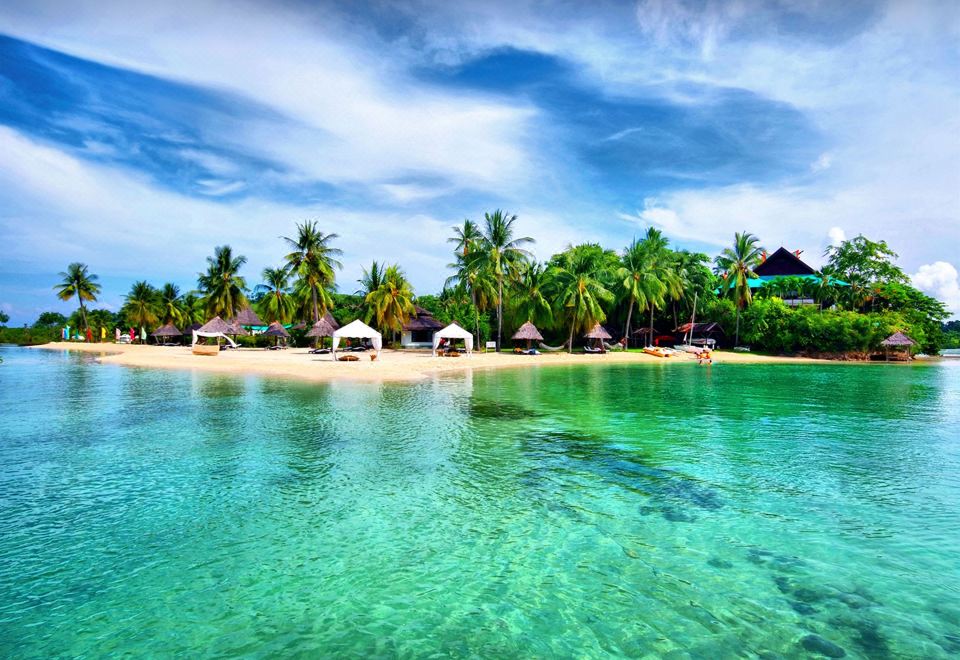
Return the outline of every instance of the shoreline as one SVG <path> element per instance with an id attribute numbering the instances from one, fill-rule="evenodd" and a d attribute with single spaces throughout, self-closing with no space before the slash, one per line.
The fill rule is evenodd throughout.
<path id="1" fill-rule="evenodd" d="M 539 356 L 518 355 L 511 353 L 475 353 L 470 357 L 462 356 L 458 358 L 433 357 L 428 350 L 383 350 L 378 360 L 370 361 L 368 353 L 358 354 L 358 362 L 334 362 L 329 355 L 310 355 L 307 348 L 294 348 L 278 351 L 258 349 L 242 349 L 221 352 L 214 356 L 194 356 L 189 347 L 166 347 L 143 345 L 54 342 L 30 347 L 42 350 L 58 350 L 97 355 L 99 363 L 133 367 L 171 369 L 238 375 L 253 375 L 289 378 L 309 382 L 357 381 L 366 382 L 415 382 L 440 375 L 475 370 L 546 367 L 563 365 L 598 364 L 660 364 L 695 363 L 695 358 L 684 356 L 659 358 L 641 352 L 629 353 L 612 352 L 600 355 L 545 353 Z M 713 354 L 715 364 L 830 364 L 836 361 L 812 358 L 772 356 L 716 350 Z"/>

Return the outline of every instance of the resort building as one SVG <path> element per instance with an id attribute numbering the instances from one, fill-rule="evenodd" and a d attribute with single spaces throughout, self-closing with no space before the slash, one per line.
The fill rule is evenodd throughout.
<path id="1" fill-rule="evenodd" d="M 433 348 L 433 334 L 445 326 L 436 320 L 430 312 L 421 307 L 415 306 L 415 314 L 403 327 L 402 331 L 401 344 L 404 348 Z"/>
<path id="2" fill-rule="evenodd" d="M 810 286 L 798 286 L 799 290 L 784 290 L 777 293 L 788 306 L 812 305 L 817 304 L 812 292 L 821 279 L 816 270 L 800 259 L 801 250 L 792 252 L 781 247 L 768 257 L 764 252 L 763 262 L 753 269 L 757 277 L 749 280 L 749 286 L 754 291 L 786 278 L 798 278 L 808 283 Z M 831 283 L 840 286 L 849 286 L 844 282 L 831 278 Z"/>

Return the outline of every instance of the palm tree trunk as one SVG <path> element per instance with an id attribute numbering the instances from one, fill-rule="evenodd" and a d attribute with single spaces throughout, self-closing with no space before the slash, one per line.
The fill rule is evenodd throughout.
<path id="1" fill-rule="evenodd" d="M 628 346 L 629 342 L 631 326 L 632 314 L 635 301 L 633 296 L 631 296 L 629 305 L 628 310 L 628 314 L 626 322 L 625 331 L 625 335 Z"/>
<path id="2" fill-rule="evenodd" d="M 576 314 L 574 314 L 571 324 L 570 332 L 568 340 L 568 353 L 572 354 L 572 342 L 574 334 L 576 323 Z"/>
<path id="3" fill-rule="evenodd" d="M 739 346 L 739 333 L 740 311 L 739 305 L 737 308 L 736 321 L 735 342 L 734 347 Z"/>
<path id="4" fill-rule="evenodd" d="M 503 286 L 502 275 L 498 277 L 498 320 L 497 343 L 497 352 L 500 352 L 502 329 L 502 318 L 503 296 Z"/>
<path id="5" fill-rule="evenodd" d="M 317 291 L 315 286 L 311 286 L 311 291 L 312 303 L 314 315 L 314 323 L 319 322 L 319 311 L 317 297 Z"/>
<path id="6" fill-rule="evenodd" d="M 651 301 L 650 308 L 650 321 L 648 341 L 648 346 L 653 346 L 653 324 L 654 306 Z"/>
<path id="7" fill-rule="evenodd" d="M 87 322 L 86 318 L 85 309 L 82 298 L 79 299 L 80 305 L 81 317 L 84 329 L 85 331 L 87 327 Z"/>
<path id="8" fill-rule="evenodd" d="M 475 324 L 476 346 L 479 351 L 480 338 L 479 331 L 479 313 L 477 307 L 476 298 L 476 294 L 475 290 L 473 286 L 470 287 L 471 293 L 471 302 L 472 302 L 475 319 Z"/>

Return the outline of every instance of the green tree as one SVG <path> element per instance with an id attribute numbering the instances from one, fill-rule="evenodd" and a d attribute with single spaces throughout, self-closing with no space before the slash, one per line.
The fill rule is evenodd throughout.
<path id="1" fill-rule="evenodd" d="M 156 289 L 145 281 L 137 281 L 132 286 L 125 298 L 123 313 L 128 322 L 137 327 L 150 328 L 157 324 L 158 320 L 159 295 Z"/>
<path id="2" fill-rule="evenodd" d="M 490 274 L 496 284 L 497 334 L 497 350 L 500 351 L 502 336 L 504 283 L 506 279 L 515 276 L 519 267 L 531 254 L 521 246 L 534 243 L 533 239 L 528 237 L 514 238 L 514 224 L 517 220 L 517 216 L 508 214 L 499 209 L 492 213 L 485 213 L 485 224 L 478 250 L 468 253 L 466 261 L 471 262 L 470 267 Z"/>
<path id="3" fill-rule="evenodd" d="M 1 310 L 0 311 L 0 325 L 3 325 L 9 322 L 9 315 L 5 312 Z"/>
<path id="4" fill-rule="evenodd" d="M 605 286 L 609 275 L 610 262 L 605 253 L 599 246 L 584 245 L 569 249 L 552 258 L 550 271 L 551 285 L 558 314 L 566 318 L 569 325 L 568 351 L 572 352 L 574 335 L 578 331 L 590 330 L 596 323 L 601 323 L 607 318 L 602 304 L 614 302 L 616 296 Z"/>
<path id="5" fill-rule="evenodd" d="M 622 297 L 628 304 L 624 333 L 625 337 L 630 338 L 632 329 L 631 324 L 634 307 L 639 305 L 642 310 L 648 305 L 647 290 L 643 283 L 645 275 L 645 256 L 642 242 L 634 238 L 630 244 L 625 248 L 621 257 L 621 264 L 616 272 L 617 284 Z"/>
<path id="6" fill-rule="evenodd" d="M 254 292 L 261 296 L 258 303 L 258 311 L 268 322 L 277 321 L 284 324 L 291 321 L 296 307 L 289 285 L 289 272 L 284 268 L 265 268 L 262 272 L 263 283 L 256 286 Z"/>
<path id="7" fill-rule="evenodd" d="M 230 319 L 249 304 L 245 292 L 247 287 L 245 279 L 237 273 L 246 262 L 246 257 L 240 256 L 234 257 L 230 246 L 217 246 L 213 256 L 207 258 L 208 267 L 207 272 L 198 275 L 198 288 L 205 298 L 205 311 L 208 317 L 219 316 Z"/>
<path id="8" fill-rule="evenodd" d="M 715 259 L 715 266 L 718 273 L 722 275 L 721 290 L 734 301 L 736 308 L 736 322 L 735 345 L 739 344 L 739 330 L 741 310 L 752 302 L 752 293 L 748 281 L 757 277 L 753 269 L 761 262 L 762 248 L 758 245 L 759 239 L 748 232 L 736 232 L 732 248 L 725 248 Z"/>
<path id="9" fill-rule="evenodd" d="M 653 322 L 655 310 L 664 307 L 668 298 L 678 300 L 682 295 L 681 281 L 675 270 L 675 257 L 668 247 L 668 241 L 659 230 L 650 227 L 641 243 L 641 259 L 640 282 L 645 291 L 647 306 L 650 312 L 650 320 L 648 340 L 651 344 L 653 340 Z"/>
<path id="10" fill-rule="evenodd" d="M 828 259 L 828 272 L 849 284 L 853 307 L 862 309 L 868 302 L 872 302 L 872 285 L 879 283 L 890 283 L 909 284 L 909 278 L 894 262 L 898 255 L 891 249 L 885 241 L 872 241 L 861 235 L 852 239 L 844 241 L 838 246 L 830 246 L 824 254 Z"/>
<path id="11" fill-rule="evenodd" d="M 42 312 L 39 316 L 36 322 L 34 323 L 34 327 L 61 327 L 65 325 L 68 319 L 62 314 L 55 312 Z"/>
<path id="12" fill-rule="evenodd" d="M 331 242 L 338 238 L 337 233 L 324 234 L 315 221 L 297 223 L 297 238 L 282 237 L 292 250 L 285 258 L 289 272 L 298 278 L 296 290 L 309 296 L 313 322 L 316 323 L 327 310 L 331 301 L 328 290 L 335 285 L 335 269 L 340 269 L 343 265 L 335 258 L 342 255 L 342 250 L 332 247 Z"/>
<path id="13" fill-rule="evenodd" d="M 87 322 L 84 301 L 92 302 L 97 300 L 97 294 L 101 292 L 101 287 L 97 282 L 98 276 L 89 272 L 88 266 L 82 263 L 74 262 L 69 265 L 66 272 L 60 272 L 61 282 L 54 287 L 60 300 L 68 301 L 75 296 L 78 301 L 84 331 L 88 327 Z"/>
<path id="14" fill-rule="evenodd" d="M 183 306 L 183 299 L 178 286 L 172 283 L 165 283 L 158 292 L 160 311 L 159 316 L 164 324 L 171 323 L 178 326 L 183 324 L 185 316 Z"/>
<path id="15" fill-rule="evenodd" d="M 515 327 L 529 321 L 541 329 L 550 328 L 553 324 L 553 311 L 551 303 L 547 297 L 550 281 L 549 274 L 545 265 L 535 262 L 531 262 L 521 267 L 516 281 L 513 286 L 512 304 L 509 308 Z"/>
<path id="16" fill-rule="evenodd" d="M 413 291 L 402 270 L 396 264 L 385 267 L 379 286 L 366 295 L 365 302 L 371 309 L 377 325 L 382 330 L 399 332 L 404 324 L 415 311 L 413 303 Z"/>

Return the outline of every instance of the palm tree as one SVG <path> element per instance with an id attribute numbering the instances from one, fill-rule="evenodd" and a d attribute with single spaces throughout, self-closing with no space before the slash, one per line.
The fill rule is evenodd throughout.
<path id="1" fill-rule="evenodd" d="M 763 249 L 758 245 L 759 239 L 748 232 L 736 232 L 733 248 L 725 248 L 715 259 L 715 269 L 723 278 L 721 287 L 733 300 L 736 306 L 736 322 L 735 345 L 739 344 L 739 321 L 742 308 L 752 302 L 752 295 L 749 284 L 749 280 L 757 277 L 753 268 L 761 263 Z"/>
<path id="2" fill-rule="evenodd" d="M 183 300 L 181 296 L 179 287 L 172 283 L 165 283 L 159 292 L 160 315 L 164 324 L 168 323 L 181 324 L 185 317 L 183 305 Z"/>
<path id="3" fill-rule="evenodd" d="M 205 319 L 204 304 L 204 300 L 197 296 L 195 292 L 189 292 L 183 296 L 181 300 L 182 320 L 185 326 L 203 322 Z"/>
<path id="4" fill-rule="evenodd" d="M 398 265 L 390 265 L 384 269 L 382 279 L 378 287 L 367 294 L 365 300 L 376 320 L 377 326 L 382 330 L 400 331 L 411 315 L 415 313 L 415 308 L 413 304 L 413 290 Z"/>
<path id="5" fill-rule="evenodd" d="M 149 328 L 155 325 L 158 321 L 157 307 L 159 302 L 157 290 L 145 281 L 137 281 L 131 287 L 130 291 L 125 297 L 123 312 L 126 319 L 136 327 Z"/>
<path id="6" fill-rule="evenodd" d="M 560 255 L 560 264 L 551 268 L 551 279 L 558 311 L 564 311 L 569 315 L 570 327 L 568 342 L 568 351 L 572 353 L 573 340 L 576 330 L 586 330 L 605 320 L 606 316 L 601 303 L 611 303 L 616 297 L 605 287 L 602 258 L 604 253 L 592 250 L 574 250 L 567 251 Z"/>
<path id="7" fill-rule="evenodd" d="M 544 264 L 533 262 L 521 268 L 517 281 L 514 286 L 515 293 L 511 313 L 516 326 L 528 321 L 541 328 L 546 328 L 553 325 L 553 311 L 550 303 L 545 295 L 550 285 L 550 281 L 548 272 Z"/>
<path id="8" fill-rule="evenodd" d="M 342 255 L 342 250 L 331 246 L 331 242 L 339 236 L 335 233 L 325 234 L 318 228 L 318 223 L 314 221 L 297 223 L 297 238 L 282 237 L 293 250 L 286 257 L 288 271 L 298 277 L 297 289 L 309 294 L 312 310 L 313 322 L 316 323 L 329 307 L 330 296 L 328 292 L 320 292 L 335 285 L 335 268 L 339 269 L 343 266 L 335 257 Z"/>
<path id="9" fill-rule="evenodd" d="M 66 301 L 73 297 L 77 297 L 84 329 L 88 328 L 84 301 L 95 302 L 102 288 L 97 282 L 98 276 L 89 272 L 88 266 L 82 263 L 74 262 L 69 265 L 66 272 L 58 273 L 62 280 L 59 284 L 54 286 L 59 299 Z"/>
<path id="10" fill-rule="evenodd" d="M 517 215 L 509 215 L 498 209 L 492 214 L 486 213 L 483 234 L 478 250 L 468 253 L 466 261 L 471 262 L 471 266 L 481 272 L 489 272 L 497 285 L 496 301 L 497 305 L 497 350 L 500 350 L 502 336 L 503 302 L 504 282 L 506 278 L 515 276 L 520 263 L 532 255 L 521 246 L 535 242 L 530 237 L 513 238 L 513 226 L 517 219 Z"/>
<path id="11" fill-rule="evenodd" d="M 219 315 L 230 320 L 249 303 L 245 294 L 246 284 L 245 279 L 238 275 L 238 271 L 246 261 L 246 257 L 240 256 L 234 257 L 230 246 L 217 246 L 213 257 L 207 257 L 208 268 L 206 273 L 198 274 L 198 287 L 205 297 L 205 311 L 209 317 Z"/>
<path id="12" fill-rule="evenodd" d="M 668 248 L 668 241 L 659 230 L 650 226 L 641 244 L 642 257 L 641 261 L 640 282 L 646 293 L 647 305 L 650 311 L 650 320 L 648 342 L 653 343 L 653 329 L 654 311 L 663 307 L 667 298 L 679 299 L 682 294 L 682 286 L 680 280 L 675 271 L 675 260 Z"/>
<path id="13" fill-rule="evenodd" d="M 455 253 L 464 257 L 477 248 L 484 236 L 475 222 L 465 218 L 462 226 L 454 227 L 454 236 L 447 241 L 456 244 Z"/>
<path id="14" fill-rule="evenodd" d="M 292 318 L 295 308 L 295 304 L 289 288 L 289 272 L 284 268 L 271 268 L 267 267 L 262 272 L 263 283 L 256 286 L 254 292 L 263 296 L 258 305 L 260 314 L 271 321 L 278 321 L 282 323 L 288 323 Z"/>
<path id="15" fill-rule="evenodd" d="M 628 312 L 625 327 L 625 336 L 629 342 L 631 330 L 631 323 L 634 306 L 639 305 L 641 309 L 646 307 L 648 303 L 647 296 L 647 288 L 643 285 L 644 273 L 644 257 L 643 244 L 635 238 L 625 249 L 621 259 L 621 264 L 616 273 L 617 284 L 621 291 L 624 298 L 628 300 Z"/>

